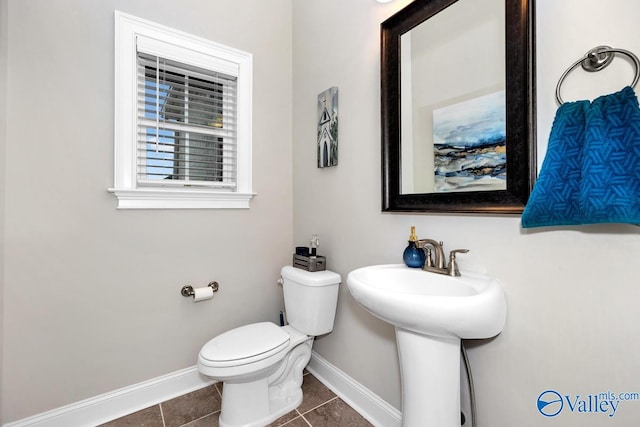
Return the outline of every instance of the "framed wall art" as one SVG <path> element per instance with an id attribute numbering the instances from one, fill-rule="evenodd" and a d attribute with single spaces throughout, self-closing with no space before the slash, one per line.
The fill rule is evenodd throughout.
<path id="1" fill-rule="evenodd" d="M 317 150 L 317 167 L 322 168 L 338 165 L 338 88 L 334 86 L 319 94 L 317 107 L 318 111 Z"/>

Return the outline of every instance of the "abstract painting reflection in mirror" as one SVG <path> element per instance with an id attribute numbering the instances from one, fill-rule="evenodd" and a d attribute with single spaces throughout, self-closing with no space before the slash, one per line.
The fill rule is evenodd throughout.
<path id="1" fill-rule="evenodd" d="M 435 192 L 451 192 L 497 190 L 506 190 L 506 140 L 505 91 L 503 90 L 433 110 L 433 137 L 435 165 Z"/>

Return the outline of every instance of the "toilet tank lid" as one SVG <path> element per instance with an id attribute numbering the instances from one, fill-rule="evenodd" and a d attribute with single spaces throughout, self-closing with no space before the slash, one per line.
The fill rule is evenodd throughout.
<path id="1" fill-rule="evenodd" d="M 327 270 L 311 272 L 298 268 L 290 266 L 286 266 L 281 269 L 281 274 L 283 278 L 300 283 L 301 284 L 309 286 L 322 286 L 335 285 L 341 283 L 341 276 L 337 273 Z"/>

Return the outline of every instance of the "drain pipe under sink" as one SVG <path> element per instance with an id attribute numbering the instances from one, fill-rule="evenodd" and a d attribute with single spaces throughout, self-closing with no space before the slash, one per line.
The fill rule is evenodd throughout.
<path id="1" fill-rule="evenodd" d="M 476 414 L 475 394 L 474 389 L 473 379 L 471 369 L 464 342 L 464 340 L 461 340 L 461 349 L 462 359 L 464 363 L 469 391 L 469 395 L 471 416 L 471 427 L 477 427 Z M 461 426 L 467 427 L 468 425 L 466 422 L 465 416 L 463 412 L 461 412 Z"/>

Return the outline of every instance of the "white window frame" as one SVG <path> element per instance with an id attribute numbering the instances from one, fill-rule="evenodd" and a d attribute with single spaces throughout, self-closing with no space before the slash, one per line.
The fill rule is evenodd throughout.
<path id="1" fill-rule="evenodd" d="M 249 202 L 253 196 L 252 189 L 252 55 L 238 50 L 115 10 L 115 80 L 114 187 L 107 189 L 118 198 L 118 209 L 148 209 L 249 208 Z M 238 77 L 237 98 L 237 185 L 235 191 L 226 191 L 214 188 L 182 186 L 152 187 L 138 186 L 137 179 L 137 43 L 143 43 L 146 49 L 157 49 L 156 55 L 185 63 L 234 75 Z"/>

